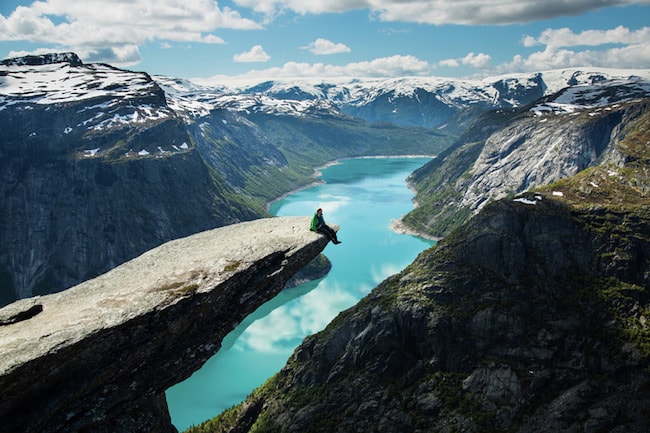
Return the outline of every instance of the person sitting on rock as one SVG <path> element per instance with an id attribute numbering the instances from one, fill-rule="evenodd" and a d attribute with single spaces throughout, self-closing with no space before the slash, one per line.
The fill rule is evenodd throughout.
<path id="1" fill-rule="evenodd" d="M 319 208 L 314 215 L 311 222 L 310 230 L 318 232 L 325 235 L 330 240 L 335 244 L 342 243 L 337 239 L 337 235 L 336 231 L 326 224 L 323 216 L 323 212 L 321 208 Z"/>

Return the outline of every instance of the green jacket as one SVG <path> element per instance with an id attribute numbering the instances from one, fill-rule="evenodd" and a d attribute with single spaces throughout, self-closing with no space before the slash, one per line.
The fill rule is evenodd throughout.
<path id="1" fill-rule="evenodd" d="M 310 229 L 312 231 L 317 231 L 318 225 L 318 217 L 316 213 L 312 217 Z M 325 224 L 324 217 L 323 219 L 323 224 Z"/>

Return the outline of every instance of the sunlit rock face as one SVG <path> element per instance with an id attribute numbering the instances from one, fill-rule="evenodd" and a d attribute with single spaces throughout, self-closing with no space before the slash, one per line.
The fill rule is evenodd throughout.
<path id="1" fill-rule="evenodd" d="M 650 109 L 650 82 L 620 84 L 616 81 L 583 88 L 583 92 L 590 91 L 591 99 L 587 100 L 574 88 L 540 100 L 524 109 L 509 111 L 504 110 L 486 114 L 454 145 L 441 155 L 414 173 L 410 180 L 418 192 L 416 199 L 420 205 L 404 218 L 406 224 L 432 236 L 444 236 L 476 214 L 487 203 L 571 176 L 587 168 L 597 166 L 601 161 L 614 158 L 616 144 L 625 138 L 625 126 L 645 115 Z M 622 99 L 607 98 L 613 94 Z"/>
<path id="2" fill-rule="evenodd" d="M 216 229 L 166 243 L 96 278 L 59 293 L 18 301 L 0 309 L 0 432 L 69 432 L 82 431 L 105 432 L 175 432 L 170 422 L 164 395 L 166 389 L 188 377 L 220 348 L 222 338 L 246 316 L 281 290 L 287 280 L 319 254 L 327 244 L 327 239 L 309 230 L 310 217 L 284 217 L 257 220 Z"/>

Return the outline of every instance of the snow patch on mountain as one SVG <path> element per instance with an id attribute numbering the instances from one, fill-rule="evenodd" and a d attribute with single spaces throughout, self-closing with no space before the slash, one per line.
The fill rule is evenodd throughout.
<path id="1" fill-rule="evenodd" d="M 283 99 L 260 93 L 250 93 L 234 91 L 223 86 L 210 86 L 198 84 L 191 81 L 162 76 L 153 76 L 157 83 L 164 90 L 167 97 L 167 104 L 180 115 L 187 117 L 202 117 L 208 115 L 211 111 L 225 109 L 247 114 L 254 113 L 262 113 L 276 115 L 295 115 L 299 116 L 314 115 L 338 115 L 338 110 L 334 104 L 328 101 L 320 99 L 307 100 L 301 99 Z"/>
<path id="2" fill-rule="evenodd" d="M 146 74 L 119 70 L 106 65 L 96 64 L 73 66 L 68 63 L 57 63 L 41 65 L 0 65 L 0 110 L 10 105 L 23 103 L 48 104 L 75 102 L 101 97 L 124 98 L 141 95 L 141 92 L 152 92 L 152 83 Z"/>
<path id="3" fill-rule="evenodd" d="M 170 108 L 142 101 L 160 99 L 161 91 L 148 74 L 119 69 L 103 64 L 81 64 L 70 60 L 69 56 L 34 56 L 4 61 L 0 64 L 0 111 L 8 109 L 29 110 L 37 106 L 78 104 L 88 100 L 88 105 L 79 109 L 78 113 L 88 112 L 88 117 L 75 125 L 71 125 L 65 133 L 71 133 L 73 127 L 85 128 L 89 130 L 100 130 L 122 125 L 158 120 L 175 115 Z"/>
<path id="4" fill-rule="evenodd" d="M 604 107 L 618 103 L 622 103 L 644 98 L 650 96 L 650 81 L 639 76 L 628 79 L 614 79 L 600 80 L 590 84 L 579 84 L 559 91 L 554 98 L 546 99 L 535 105 L 531 109 L 537 116 L 551 113 L 558 114 L 574 113 L 590 109 L 594 114 Z"/>
<path id="5" fill-rule="evenodd" d="M 432 112 L 445 106 L 455 111 L 474 106 L 480 106 L 486 109 L 495 108 L 523 107 L 541 98 L 557 94 L 567 88 L 575 89 L 564 93 L 553 100 L 549 99 L 533 108 L 536 113 L 543 113 L 575 110 L 582 106 L 599 106 L 603 104 L 629 100 L 634 95 L 648 95 L 647 84 L 650 80 L 650 70 L 600 69 L 577 69 L 573 68 L 532 73 L 511 74 L 474 80 L 437 77 L 367 78 L 338 77 L 334 78 L 289 78 L 254 81 L 247 79 L 223 77 L 207 80 L 195 80 L 192 85 L 186 85 L 182 98 L 185 102 L 205 100 L 206 91 L 202 92 L 203 100 L 195 93 L 192 97 L 192 86 L 199 86 L 203 89 L 218 89 L 219 98 L 212 101 L 211 106 L 250 112 L 257 112 L 291 114 L 309 113 L 318 101 L 327 101 L 345 112 L 374 121 L 409 122 L 408 114 L 399 114 L 406 104 L 419 105 L 423 115 L 429 116 L 428 122 L 430 127 L 437 122 L 442 127 L 446 121 L 442 113 L 439 119 L 432 117 Z M 616 85 L 621 91 L 614 94 L 607 94 L 607 89 Z M 412 122 L 418 123 L 418 112 L 414 110 Z M 601 96 L 600 103 L 593 98 L 597 93 Z M 388 117 L 388 112 L 397 117 Z M 383 112 L 383 119 L 377 117 Z"/>
<path id="6" fill-rule="evenodd" d="M 274 115 L 315 116 L 343 116 L 342 111 L 374 121 L 410 122 L 405 107 L 419 106 L 411 115 L 424 116 L 448 107 L 447 113 L 428 120 L 428 127 L 442 126 L 454 111 L 476 105 L 486 108 L 522 107 L 545 96 L 547 97 L 530 109 L 538 115 L 581 110 L 647 96 L 650 91 L 650 70 L 569 69 L 498 76 L 477 80 L 467 80 L 441 77 L 363 78 L 340 77 L 331 79 L 305 78 L 254 81 L 222 77 L 209 80 L 190 80 L 159 76 L 151 77 L 147 74 L 119 69 L 103 64 L 83 64 L 72 52 L 42 56 L 29 56 L 0 62 L 0 111 L 10 108 L 28 110 L 40 105 L 77 103 L 88 100 L 88 105 L 79 111 L 88 111 L 88 117 L 70 128 L 85 128 L 93 131 L 153 121 L 176 115 L 189 119 L 204 117 L 216 110 L 228 110 L 244 114 L 259 113 Z M 376 119 L 371 116 L 381 113 L 393 113 Z M 146 101 L 150 96 L 155 102 Z"/>

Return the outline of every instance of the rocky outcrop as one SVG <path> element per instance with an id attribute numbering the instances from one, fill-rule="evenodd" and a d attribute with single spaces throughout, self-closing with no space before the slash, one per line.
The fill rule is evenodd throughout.
<path id="1" fill-rule="evenodd" d="M 324 237 L 309 231 L 309 217 L 284 217 L 257 220 L 216 229 L 166 243 L 96 278 L 59 293 L 18 301 L 0 309 L 0 432 L 173 432 L 164 397 L 164 390 L 188 377 L 219 349 L 222 338 L 251 312 L 282 289 L 286 281 L 321 252 L 328 242 Z"/>
<path id="2" fill-rule="evenodd" d="M 225 419 L 219 428 L 193 431 L 337 432 L 428 432 L 435 431 L 502 432 L 612 431 L 644 433 L 650 428 L 650 357 L 647 322 L 650 312 L 650 220 L 646 209 L 628 215 L 571 211 L 562 204 L 551 200 L 551 195 L 493 202 L 459 231 L 419 257 L 401 273 L 383 282 L 360 304 L 338 316 L 323 332 L 307 338 L 296 350 L 284 369 Z M 625 227 L 620 233 L 612 228 Z"/>

